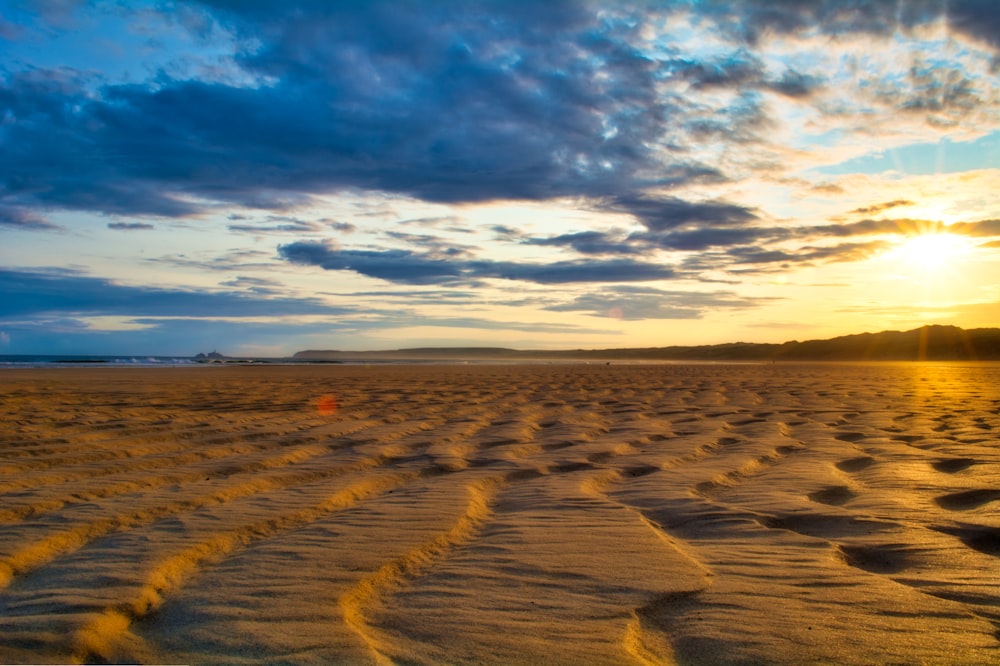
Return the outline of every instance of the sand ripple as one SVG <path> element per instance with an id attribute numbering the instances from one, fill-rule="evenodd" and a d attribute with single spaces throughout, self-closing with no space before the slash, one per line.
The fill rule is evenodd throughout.
<path id="1" fill-rule="evenodd" d="M 375 663 L 782 663 L 1000 663 L 1000 366 L 994 365 L 622 365 L 230 367 L 183 369 L 82 369 L 2 372 L 0 383 L 0 662 Z"/>

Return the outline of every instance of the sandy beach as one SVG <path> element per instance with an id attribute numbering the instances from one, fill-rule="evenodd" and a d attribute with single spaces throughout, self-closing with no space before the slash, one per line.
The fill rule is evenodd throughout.
<path id="1" fill-rule="evenodd" d="M 1000 364 L 958 364 L 233 366 L 185 368 L 92 368 L 5 370 L 0 379 L 0 663 L 121 662 L 215 664 L 410 664 L 1000 663 Z"/>

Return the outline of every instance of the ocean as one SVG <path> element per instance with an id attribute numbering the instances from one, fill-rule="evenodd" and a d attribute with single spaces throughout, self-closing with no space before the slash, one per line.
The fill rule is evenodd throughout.
<path id="1" fill-rule="evenodd" d="M 203 363 L 191 357 L 127 355 L 122 356 L 104 355 L 0 355 L 0 368 L 78 367 L 109 366 L 136 367 L 170 367 L 200 365 Z"/>

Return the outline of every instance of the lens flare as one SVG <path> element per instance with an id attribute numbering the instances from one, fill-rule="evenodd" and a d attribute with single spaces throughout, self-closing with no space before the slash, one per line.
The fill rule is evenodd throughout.
<path id="1" fill-rule="evenodd" d="M 316 406 L 318 413 L 322 416 L 332 416 L 338 411 L 338 405 L 335 395 L 327 394 L 318 398 L 316 402 Z"/>

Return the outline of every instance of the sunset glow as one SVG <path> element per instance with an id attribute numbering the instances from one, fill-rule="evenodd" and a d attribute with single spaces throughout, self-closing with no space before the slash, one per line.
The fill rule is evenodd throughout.
<path id="1" fill-rule="evenodd" d="M 11 2 L 0 17 L 0 227 L 0 353 L 192 354 L 206 350 L 279 356 L 302 350 L 481 345 L 522 348 L 596 348 L 815 338 L 934 324 L 983 327 L 1000 322 L 1000 87 L 996 73 L 1000 9 L 989 2 L 792 2 L 778 12 L 772 2 L 345 2 Z M 934 290 L 933 306 L 915 305 L 900 280 Z"/>

